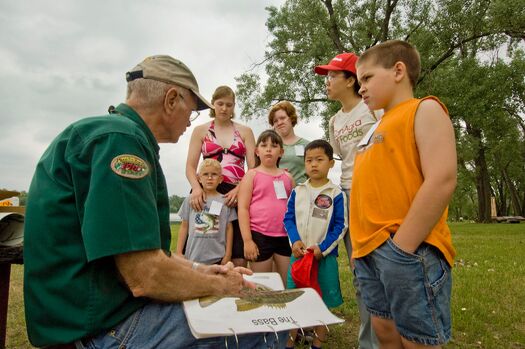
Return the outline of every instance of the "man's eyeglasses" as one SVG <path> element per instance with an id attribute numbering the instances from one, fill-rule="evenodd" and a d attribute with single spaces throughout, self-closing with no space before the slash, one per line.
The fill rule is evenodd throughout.
<path id="1" fill-rule="evenodd" d="M 192 122 L 196 120 L 200 114 L 200 112 L 195 110 L 192 110 L 190 116 L 189 121 Z"/>
<path id="2" fill-rule="evenodd" d="M 200 114 L 200 111 L 194 110 L 192 110 L 189 119 L 189 121 L 192 122 L 196 120 Z M 179 97 L 180 95 L 181 99 L 185 101 L 185 99 L 182 93 L 179 92 Z"/>

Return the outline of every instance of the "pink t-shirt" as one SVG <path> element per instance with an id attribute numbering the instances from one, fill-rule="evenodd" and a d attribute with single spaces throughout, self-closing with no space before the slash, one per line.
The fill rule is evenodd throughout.
<path id="1" fill-rule="evenodd" d="M 287 236 L 284 226 L 283 221 L 287 206 L 287 202 L 292 189 L 292 180 L 284 171 L 278 176 L 271 175 L 255 170 L 256 173 L 253 179 L 253 188 L 249 211 L 250 217 L 250 226 L 251 230 L 269 236 L 276 237 Z M 284 186 L 286 197 L 279 199 L 275 187 Z M 275 181 L 278 185 L 273 185 Z"/>

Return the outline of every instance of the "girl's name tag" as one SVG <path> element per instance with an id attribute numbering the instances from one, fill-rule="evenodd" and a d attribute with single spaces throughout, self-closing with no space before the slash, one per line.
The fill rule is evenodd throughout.
<path id="1" fill-rule="evenodd" d="M 285 189 L 284 182 L 281 180 L 274 180 L 273 183 L 275 192 L 277 199 L 287 199 L 287 194 Z"/>

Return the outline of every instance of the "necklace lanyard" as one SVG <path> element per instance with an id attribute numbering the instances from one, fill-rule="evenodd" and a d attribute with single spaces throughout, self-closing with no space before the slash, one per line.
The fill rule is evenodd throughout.
<path id="1" fill-rule="evenodd" d="M 373 135 L 375 131 L 381 122 L 382 119 L 380 119 L 370 128 L 366 134 L 361 140 L 358 144 L 357 147 L 358 149 L 362 149 L 367 146 L 368 146 Z"/>

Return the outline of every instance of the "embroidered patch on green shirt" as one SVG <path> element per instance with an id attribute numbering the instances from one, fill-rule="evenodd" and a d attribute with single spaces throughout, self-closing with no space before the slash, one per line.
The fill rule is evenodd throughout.
<path id="1" fill-rule="evenodd" d="M 144 177 L 148 175 L 150 170 L 148 165 L 146 161 L 134 155 L 126 154 L 116 156 L 111 163 L 111 167 L 112 171 L 119 175 L 123 177 L 135 179 L 139 179 Z"/>

